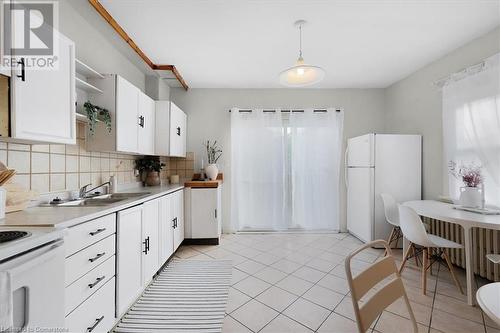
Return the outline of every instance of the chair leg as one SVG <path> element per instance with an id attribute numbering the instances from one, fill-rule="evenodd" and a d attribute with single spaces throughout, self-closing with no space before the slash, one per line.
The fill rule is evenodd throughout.
<path id="1" fill-rule="evenodd" d="M 427 259 L 428 257 L 428 263 L 430 264 L 429 269 L 430 274 L 431 276 L 433 275 L 432 264 L 432 255 L 434 250 L 433 248 L 429 248 L 428 250 L 428 254 Z"/>
<path id="2" fill-rule="evenodd" d="M 446 252 L 447 251 L 443 251 L 443 255 L 449 269 L 451 275 L 453 279 L 461 294 L 464 294 L 462 287 L 454 272 L 454 269 L 448 256 Z"/>
<path id="3" fill-rule="evenodd" d="M 414 245 L 410 242 L 408 245 L 408 247 L 404 255 L 403 260 L 399 269 L 398 273 L 401 274 L 402 271 L 407 261 L 411 250 L 412 250 L 413 246 Z"/>
<path id="4" fill-rule="evenodd" d="M 393 227 L 389 236 L 389 237 L 387 241 L 389 248 L 391 248 L 391 243 L 392 243 L 395 232 L 395 227 Z M 387 254 L 387 250 L 385 250 L 384 253 L 383 257 L 385 257 Z"/>
<path id="5" fill-rule="evenodd" d="M 422 262 L 422 291 L 423 295 L 426 295 L 427 277 L 426 275 L 427 271 L 428 250 L 427 248 L 426 248 L 423 249 Z"/>
<path id="6" fill-rule="evenodd" d="M 419 266 L 418 262 L 418 258 L 416 249 L 414 245 L 412 243 L 413 256 L 415 261 L 415 265 L 418 267 Z"/>

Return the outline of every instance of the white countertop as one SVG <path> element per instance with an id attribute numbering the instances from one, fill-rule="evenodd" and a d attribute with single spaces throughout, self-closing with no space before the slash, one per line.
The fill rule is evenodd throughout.
<path id="1" fill-rule="evenodd" d="M 144 202 L 184 188 L 182 184 L 134 188 L 124 192 L 145 192 L 144 196 L 135 197 L 104 206 L 83 206 L 61 207 L 34 207 L 26 209 L 22 211 L 6 214 L 6 218 L 0 221 L 0 228 L 7 227 L 13 229 L 21 227 L 52 227 L 57 229 L 66 228 L 106 215 L 140 204 Z"/>

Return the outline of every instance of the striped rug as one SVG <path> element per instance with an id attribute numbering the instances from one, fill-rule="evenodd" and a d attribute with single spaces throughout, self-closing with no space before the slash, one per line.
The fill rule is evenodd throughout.
<path id="1" fill-rule="evenodd" d="M 114 332 L 221 332 L 224 318 L 231 278 L 231 261 L 225 260 L 174 260 L 167 265 L 115 327 Z"/>

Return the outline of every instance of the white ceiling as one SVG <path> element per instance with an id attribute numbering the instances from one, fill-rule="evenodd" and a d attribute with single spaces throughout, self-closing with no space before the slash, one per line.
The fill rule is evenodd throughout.
<path id="1" fill-rule="evenodd" d="M 327 73 L 325 80 L 314 87 L 323 88 L 352 88 L 385 87 L 403 78 L 416 70 L 500 25 L 500 1 L 464 0 L 422 0 L 418 1 L 402 0 L 354 0 L 348 1 L 289 0 L 100 0 L 103 5 L 135 41 L 140 48 L 157 64 L 175 64 L 190 87 L 227 88 L 279 88 L 278 72 L 294 64 L 297 57 L 298 33 L 292 22 L 304 18 L 310 23 L 303 28 L 303 49 L 305 62 L 323 67 Z"/>

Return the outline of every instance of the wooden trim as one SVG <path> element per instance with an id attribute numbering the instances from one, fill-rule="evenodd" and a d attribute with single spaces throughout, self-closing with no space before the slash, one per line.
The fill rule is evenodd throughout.
<path id="1" fill-rule="evenodd" d="M 164 70 L 171 71 L 182 86 L 186 90 L 190 89 L 187 84 L 179 72 L 174 65 L 162 65 L 154 64 L 150 58 L 142 51 L 128 34 L 124 30 L 98 0 L 88 0 L 89 2 L 96 10 L 131 48 L 135 51 L 148 66 L 153 70 Z"/>

